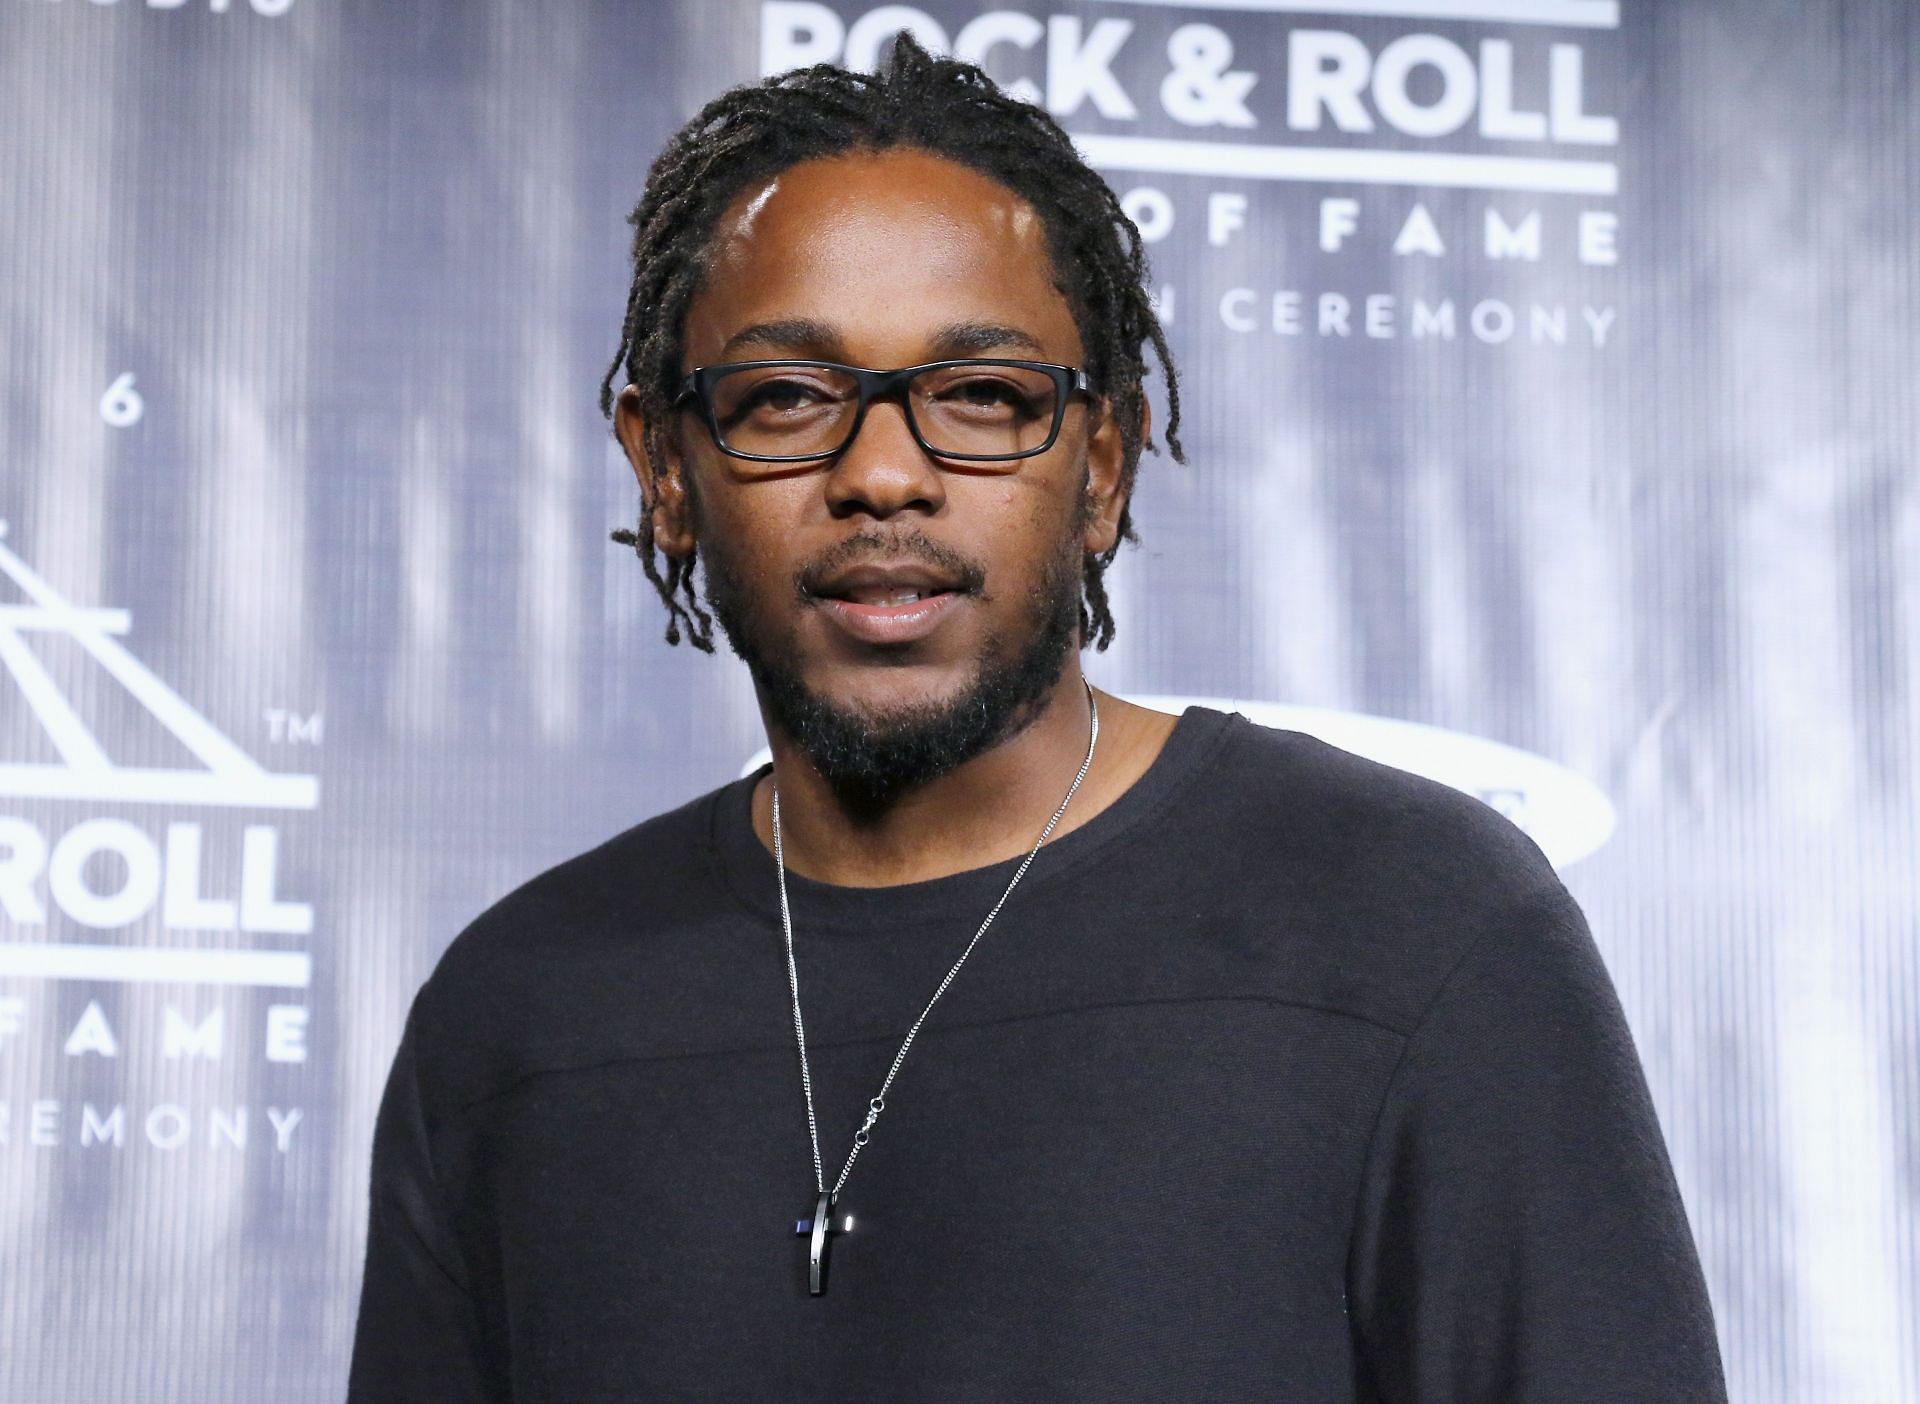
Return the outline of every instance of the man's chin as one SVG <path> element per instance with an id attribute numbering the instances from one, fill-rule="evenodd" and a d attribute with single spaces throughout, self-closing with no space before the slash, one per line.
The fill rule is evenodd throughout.
<path id="1" fill-rule="evenodd" d="M 1038 698 L 998 696 L 992 682 L 977 677 L 943 684 L 904 685 L 897 683 L 817 692 L 778 677 L 761 678 L 761 693 L 772 721 L 788 736 L 847 805 L 857 808 L 882 808 L 900 795 L 953 770 L 1008 738 L 1032 719 Z"/>
<path id="2" fill-rule="evenodd" d="M 753 669 L 769 719 L 794 743 L 849 809 L 881 811 L 902 795 L 953 770 L 1023 731 L 1038 715 L 1064 671 L 1073 644 L 1073 620 L 1059 606 L 1036 636 L 1015 656 L 984 656 L 961 673 L 899 669 L 900 676 L 823 677 L 819 691 L 778 666 Z"/>
<path id="3" fill-rule="evenodd" d="M 928 724 L 962 705 L 979 687 L 982 670 L 977 660 L 967 665 L 913 666 L 837 666 L 804 676 L 799 685 L 813 702 L 879 733 Z"/>

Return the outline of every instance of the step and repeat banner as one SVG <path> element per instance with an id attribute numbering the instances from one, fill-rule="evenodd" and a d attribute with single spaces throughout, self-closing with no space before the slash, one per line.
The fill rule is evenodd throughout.
<path id="1" fill-rule="evenodd" d="M 405 1009 L 445 944 L 485 905 L 542 868 L 735 775 L 763 740 L 742 665 L 666 647 L 655 593 L 608 530 L 632 519 L 635 487 L 593 403 L 625 307 L 625 215 L 663 138 L 722 87 L 808 62 L 868 66 L 903 25 L 1058 115 L 1142 231 L 1183 377 L 1190 465 L 1146 459 L 1135 505 L 1143 541 L 1114 567 L 1117 643 L 1088 662 L 1096 682 L 1141 699 L 1232 706 L 1475 792 L 1536 837 L 1586 908 L 1631 1020 L 1691 1214 L 1736 1400 L 1884 1404 L 1920 1397 L 1920 825 L 1920 413 L 1920 121 L 1914 110 L 1920 10 L 1902 0 L 1293 0 L 881 5 L 693 0 L 0 0 L 0 1398 L 21 1403 L 329 1401 L 341 1395 L 357 1297 L 371 1125 Z"/>

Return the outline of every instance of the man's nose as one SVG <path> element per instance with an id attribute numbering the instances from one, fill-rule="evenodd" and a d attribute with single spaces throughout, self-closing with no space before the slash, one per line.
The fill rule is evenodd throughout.
<path id="1" fill-rule="evenodd" d="M 830 465 L 825 487 L 829 509 L 838 519 L 864 512 L 880 520 L 909 509 L 931 515 L 943 509 L 945 498 L 944 476 L 913 436 L 903 405 L 898 400 L 878 400 L 870 404 L 855 437 Z"/>

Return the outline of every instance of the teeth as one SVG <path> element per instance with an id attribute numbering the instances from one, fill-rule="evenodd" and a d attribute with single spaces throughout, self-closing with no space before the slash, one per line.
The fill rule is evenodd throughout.
<path id="1" fill-rule="evenodd" d="M 893 606 L 917 602 L 933 592 L 923 592 L 915 590 L 891 591 L 876 588 L 853 590 L 848 596 L 852 601 L 870 605 Z"/>

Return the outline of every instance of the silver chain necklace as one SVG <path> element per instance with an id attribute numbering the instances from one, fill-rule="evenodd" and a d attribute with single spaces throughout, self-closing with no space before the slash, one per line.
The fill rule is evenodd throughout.
<path id="1" fill-rule="evenodd" d="M 947 989 L 1056 826 L 1090 768 L 1099 731 L 1098 708 L 1091 685 L 1084 681 L 1090 706 L 1090 736 L 1086 756 L 1060 804 L 996 902 L 909 1029 L 853 1141 L 851 1151 L 831 1190 L 826 1187 L 821 1157 L 799 992 L 783 854 L 778 783 L 772 790 L 772 830 L 794 1024 L 816 1182 L 813 1217 L 796 1221 L 795 1234 L 810 1237 L 809 1282 L 811 1295 L 821 1295 L 825 1289 L 829 1236 L 852 1228 L 852 1215 L 835 1224 L 831 1218 L 834 1204 L 885 1105 L 885 1098 L 924 1020 Z"/>

